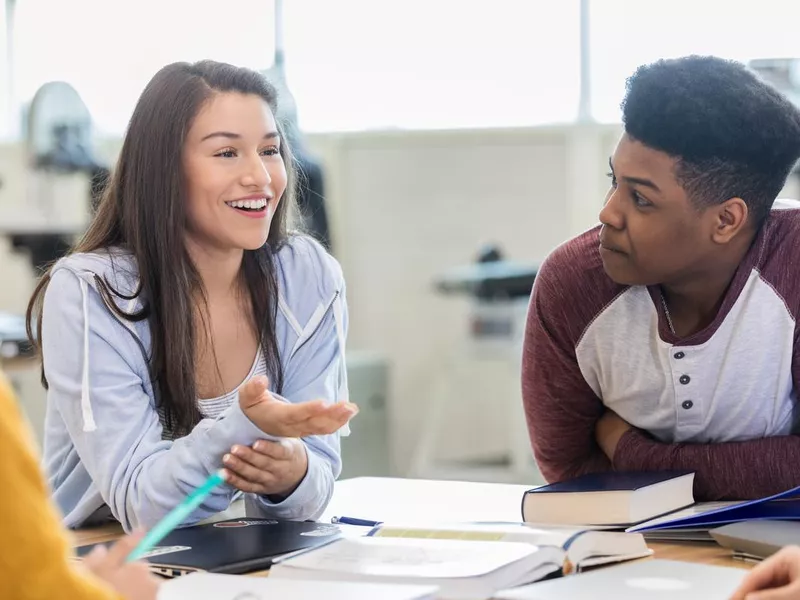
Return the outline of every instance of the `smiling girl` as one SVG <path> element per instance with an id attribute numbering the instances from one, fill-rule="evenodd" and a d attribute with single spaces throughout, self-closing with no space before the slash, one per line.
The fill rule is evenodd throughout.
<path id="1" fill-rule="evenodd" d="M 28 307 L 29 330 L 36 321 L 43 360 L 43 379 L 48 389 L 44 447 L 46 471 L 68 527 L 114 518 L 127 529 L 151 526 L 223 464 L 227 480 L 187 521 L 193 523 L 228 508 L 238 489 L 247 493 L 248 512 L 290 519 L 314 518 L 325 509 L 341 467 L 338 432 L 357 411 L 348 401 L 344 354 L 347 320 L 344 282 L 339 264 L 313 240 L 290 231 L 293 175 L 291 153 L 275 119 L 275 90 L 260 74 L 222 63 L 171 64 L 158 72 L 145 89 L 134 110 L 112 179 L 93 222 L 76 249 L 45 274 Z"/>

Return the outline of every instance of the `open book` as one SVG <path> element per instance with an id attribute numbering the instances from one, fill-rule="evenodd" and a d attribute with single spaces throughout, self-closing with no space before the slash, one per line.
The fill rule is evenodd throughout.
<path id="1" fill-rule="evenodd" d="M 368 535 L 375 537 L 414 539 L 453 539 L 471 541 L 495 541 L 520 542 L 542 547 L 555 547 L 563 552 L 563 572 L 567 573 L 605 564 L 645 557 L 652 554 L 641 534 L 568 527 L 543 526 L 515 523 L 494 523 L 415 525 L 404 525 L 387 523 L 375 527 Z"/>
<path id="2" fill-rule="evenodd" d="M 499 590 L 537 581 L 562 569 L 563 551 L 555 546 L 540 547 L 518 542 L 378 537 L 342 538 L 308 552 L 304 551 L 276 561 L 271 568 L 269 579 L 331 580 L 370 583 L 428 585 L 440 588 L 437 598 L 453 600 L 474 600 L 490 598 Z"/>

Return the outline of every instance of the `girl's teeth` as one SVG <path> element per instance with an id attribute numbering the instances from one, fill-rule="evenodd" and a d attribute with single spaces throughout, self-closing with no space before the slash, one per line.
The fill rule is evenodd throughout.
<path id="1" fill-rule="evenodd" d="M 263 199 L 259 200 L 240 200 L 228 202 L 227 204 L 232 207 L 237 208 L 241 208 L 253 210 L 259 210 L 264 208 L 267 204 L 266 200 Z"/>

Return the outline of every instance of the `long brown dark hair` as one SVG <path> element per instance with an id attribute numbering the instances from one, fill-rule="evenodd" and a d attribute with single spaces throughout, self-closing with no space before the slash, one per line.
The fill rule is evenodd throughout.
<path id="1" fill-rule="evenodd" d="M 161 69 L 146 86 L 133 112 L 115 168 L 91 225 L 70 253 L 91 252 L 110 247 L 125 248 L 135 259 L 139 274 L 139 286 L 132 296 L 125 296 L 106 279 L 94 276 L 106 304 L 120 317 L 134 322 L 148 319 L 151 336 L 149 366 L 159 408 L 163 413 L 167 429 L 179 434 L 188 433 L 201 418 L 197 404 L 195 369 L 197 333 L 193 316 L 194 297 L 206 297 L 202 283 L 184 244 L 186 223 L 186 192 L 182 159 L 184 141 L 195 117 L 208 98 L 221 91 L 258 95 L 276 112 L 276 91 L 258 72 L 212 61 L 193 63 L 173 63 Z M 286 166 L 288 178 L 286 191 L 273 217 L 267 241 L 261 249 L 244 252 L 241 274 L 251 298 L 255 331 L 272 380 L 278 392 L 282 389 L 283 379 L 275 327 L 277 312 L 278 283 L 273 255 L 288 238 L 291 218 L 294 214 L 294 172 L 291 151 L 284 135 L 279 150 Z M 46 272 L 35 289 L 27 310 L 27 334 L 40 351 L 43 300 L 51 276 Z M 140 298 L 143 308 L 133 314 L 124 313 L 111 298 Z M 44 371 L 42 381 L 47 388 Z"/>

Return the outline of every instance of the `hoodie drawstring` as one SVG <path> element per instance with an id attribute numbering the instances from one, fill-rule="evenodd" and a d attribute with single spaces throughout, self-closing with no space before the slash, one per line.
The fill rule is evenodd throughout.
<path id="1" fill-rule="evenodd" d="M 81 409 L 83 421 L 83 432 L 91 432 L 97 429 L 91 405 L 89 393 L 89 323 L 88 300 L 88 284 L 83 278 L 79 278 L 82 297 L 82 307 L 84 323 L 84 338 L 81 395 Z"/>
<path id="2" fill-rule="evenodd" d="M 333 309 L 336 333 L 338 340 L 340 356 L 339 367 L 339 387 L 337 395 L 337 400 L 341 402 L 348 400 L 349 393 L 348 389 L 347 368 L 345 357 L 345 348 L 346 342 L 344 328 L 344 311 L 342 303 L 342 297 L 340 293 L 334 300 Z M 341 436 L 349 436 L 350 432 L 349 423 L 344 425 L 340 430 Z"/>

